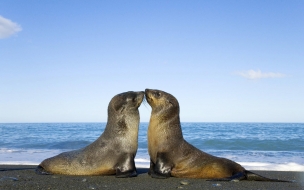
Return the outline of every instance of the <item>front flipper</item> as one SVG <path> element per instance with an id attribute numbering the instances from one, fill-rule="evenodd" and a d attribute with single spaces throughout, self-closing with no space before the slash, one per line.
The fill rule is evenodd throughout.
<path id="1" fill-rule="evenodd" d="M 172 162 L 167 158 L 167 154 L 165 153 L 157 153 L 157 156 L 156 163 L 154 164 L 151 159 L 149 175 L 154 178 L 163 179 L 171 177 L 171 170 L 173 166 Z"/>
<path id="2" fill-rule="evenodd" d="M 126 154 L 122 155 L 118 162 L 116 169 L 116 177 L 119 178 L 136 177 L 137 175 L 137 173 L 134 160 L 135 155 L 133 154 Z"/>

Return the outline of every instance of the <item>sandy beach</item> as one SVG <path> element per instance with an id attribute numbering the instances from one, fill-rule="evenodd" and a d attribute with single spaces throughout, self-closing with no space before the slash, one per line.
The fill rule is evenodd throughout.
<path id="1" fill-rule="evenodd" d="M 276 178 L 284 180 L 292 180 L 296 181 L 292 183 L 276 182 L 264 182 L 250 181 L 228 182 L 214 182 L 201 179 L 184 179 L 180 178 L 156 179 L 151 178 L 147 173 L 149 169 L 143 168 L 137 168 L 139 176 L 132 178 L 117 178 L 114 176 L 74 176 L 52 175 L 37 175 L 35 172 L 35 166 L 31 165 L 0 165 L 0 189 L 70 189 L 132 189 L 136 190 L 141 189 L 277 189 L 275 190 L 284 189 L 304 189 L 304 172 L 273 171 L 253 171 L 259 174 L 271 178 Z"/>

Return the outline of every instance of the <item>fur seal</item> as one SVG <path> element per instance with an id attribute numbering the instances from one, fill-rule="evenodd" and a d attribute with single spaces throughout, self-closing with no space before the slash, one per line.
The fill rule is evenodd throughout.
<path id="1" fill-rule="evenodd" d="M 183 178 L 199 178 L 220 181 L 243 180 L 269 181 L 288 182 L 288 181 L 273 179 L 269 179 L 246 170 L 239 164 L 228 159 L 214 156 L 204 152 L 198 149 L 184 140 L 181 128 L 179 114 L 179 104 L 176 98 L 170 94 L 159 90 L 146 89 L 145 92 L 146 100 L 152 108 L 152 111 L 148 128 L 148 150 L 150 157 L 150 165 L 149 174 L 154 178 L 167 178 L 171 176 Z"/>
<path id="2" fill-rule="evenodd" d="M 111 175 L 116 174 L 116 177 L 133 177 L 137 175 L 134 159 L 138 148 L 138 130 L 140 117 L 138 109 L 144 98 L 144 91 L 136 92 L 131 91 L 119 94 L 113 97 L 108 106 L 108 118 L 106 128 L 99 138 L 89 145 L 81 149 L 62 153 L 56 156 L 44 160 L 36 169 L 36 174 L 53 174 L 76 175 Z"/>

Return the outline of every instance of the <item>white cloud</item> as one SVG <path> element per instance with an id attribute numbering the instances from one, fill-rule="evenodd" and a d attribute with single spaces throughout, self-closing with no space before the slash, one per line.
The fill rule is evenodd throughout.
<path id="1" fill-rule="evenodd" d="M 0 39 L 5 38 L 7 38 L 16 33 L 22 30 L 21 26 L 16 23 L 15 23 L 10 20 L 5 18 L 0 15 Z"/>
<path id="2" fill-rule="evenodd" d="M 285 74 L 279 73 L 267 72 L 269 73 L 264 73 L 259 70 L 255 71 L 256 70 L 249 70 L 247 71 L 237 72 L 236 74 L 245 78 L 249 79 L 253 79 L 270 78 L 281 78 L 286 76 Z"/>

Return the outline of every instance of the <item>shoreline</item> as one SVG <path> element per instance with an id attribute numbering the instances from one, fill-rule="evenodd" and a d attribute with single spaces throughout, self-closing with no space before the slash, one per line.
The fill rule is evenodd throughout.
<path id="1" fill-rule="evenodd" d="M 277 182 L 270 182 L 248 181 L 247 180 L 236 182 L 207 181 L 203 179 L 194 179 L 176 178 L 172 177 L 167 179 L 157 179 L 151 178 L 148 174 L 148 168 L 137 168 L 138 176 L 131 178 L 117 178 L 114 176 L 76 176 L 54 175 L 37 175 L 35 172 L 36 165 L 0 165 L 0 189 L 217 189 L 277 189 L 275 190 L 284 189 L 304 189 L 304 172 L 292 171 L 264 171 L 258 170 L 252 171 L 258 174 L 269 178 L 294 181 L 293 183 Z M 187 183 L 184 185 L 180 183 Z"/>
<path id="2" fill-rule="evenodd" d="M 265 171 L 290 172 L 304 172 L 304 165 L 292 162 L 288 163 L 279 163 L 281 164 L 276 163 L 258 162 L 235 162 L 241 165 L 246 169 L 252 171 Z M 0 166 L 36 166 L 42 162 L 22 162 L 24 161 L 17 162 L 19 161 L 14 162 L 10 161 L 6 162 L 0 161 Z M 139 161 L 137 162 L 135 161 L 136 168 L 148 169 L 150 163 L 148 162 Z"/>

